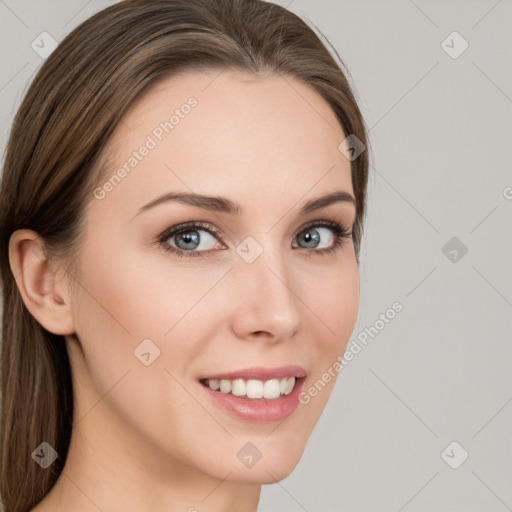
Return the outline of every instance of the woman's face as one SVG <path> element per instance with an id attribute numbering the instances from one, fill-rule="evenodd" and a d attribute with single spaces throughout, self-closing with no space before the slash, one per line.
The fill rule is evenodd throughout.
<path id="1" fill-rule="evenodd" d="M 345 136 L 328 104 L 308 86 L 290 77 L 259 78 L 226 70 L 221 73 L 188 72 L 167 80 L 138 100 L 118 126 L 107 148 L 108 166 L 98 187 L 92 192 L 86 215 L 86 229 L 79 262 L 80 274 L 77 300 L 72 313 L 77 336 L 67 336 L 76 393 L 75 436 L 82 430 L 93 440 L 97 459 L 129 449 L 136 464 L 148 474 L 197 473 L 251 483 L 269 483 L 286 476 L 295 468 L 332 389 L 334 378 L 324 382 L 309 403 L 299 403 L 298 392 L 307 390 L 331 369 L 343 351 L 355 324 L 359 300 L 358 269 L 352 239 L 338 235 L 335 226 L 341 223 L 349 232 L 355 219 L 355 204 L 342 198 L 318 208 L 300 211 L 312 200 L 338 192 L 353 196 L 349 161 L 338 149 Z M 292 392 L 279 398 L 253 398 L 222 393 L 231 387 L 237 394 L 249 391 L 249 396 L 280 396 L 293 381 L 281 382 L 285 377 L 297 377 Z M 170 193 L 225 198 L 158 201 L 154 201 Z M 240 380 L 226 378 L 221 390 L 211 390 L 203 379 L 211 378 L 211 385 L 234 371 Z M 185 223 L 203 223 L 174 234 L 169 229 Z M 228 211 L 227 205 L 239 204 L 239 211 Z"/>

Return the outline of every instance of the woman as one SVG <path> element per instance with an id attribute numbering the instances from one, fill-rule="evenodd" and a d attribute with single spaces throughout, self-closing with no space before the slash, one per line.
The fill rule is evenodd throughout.
<path id="1" fill-rule="evenodd" d="M 60 43 L 38 72 L 16 116 L 8 144 L 2 181 L 0 223 L 3 298 L 1 494 L 6 512 L 149 510 L 256 511 L 262 485 L 285 478 L 296 466 L 334 385 L 337 365 L 355 324 L 359 300 L 358 256 L 363 229 L 368 173 L 366 127 L 345 75 L 320 40 L 302 20 L 282 7 L 258 0 L 128 0 L 106 8 L 80 25 Z"/>

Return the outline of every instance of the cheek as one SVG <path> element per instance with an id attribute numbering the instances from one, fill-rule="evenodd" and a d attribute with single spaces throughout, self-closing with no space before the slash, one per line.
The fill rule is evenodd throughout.
<path id="1" fill-rule="evenodd" d="M 107 257 L 114 252 L 105 250 L 103 255 L 99 253 L 83 258 L 82 272 L 85 277 L 84 287 L 88 293 L 84 294 L 84 303 L 79 304 L 85 321 L 91 317 L 106 330 L 118 333 L 118 337 L 131 340 L 132 344 L 149 336 L 164 341 L 169 339 L 172 333 L 200 302 L 226 271 L 219 268 L 205 268 L 199 271 L 193 264 L 177 263 L 170 259 L 166 261 L 165 254 L 148 262 L 140 253 L 125 251 L 124 256 L 119 258 Z M 213 303 L 207 302 L 213 308 Z"/>
<path id="2" fill-rule="evenodd" d="M 314 346 L 310 352 L 311 370 L 304 388 L 304 406 L 308 413 L 317 420 L 328 400 L 339 374 L 337 366 L 344 352 L 354 328 L 358 312 L 360 287 L 358 266 L 354 259 L 346 262 L 346 264 L 338 266 L 336 270 L 331 269 L 330 276 L 323 275 L 316 280 L 315 284 L 322 284 L 322 287 L 314 287 L 314 293 L 310 292 L 308 296 L 308 305 L 313 312 L 310 316 L 311 320 L 309 326 L 315 341 Z"/>
<path id="3" fill-rule="evenodd" d="M 189 398 L 170 375 L 174 376 L 181 382 L 189 382 L 190 373 L 196 370 L 198 359 L 210 339 L 215 336 L 225 304 L 217 298 L 215 287 L 229 268 L 208 267 L 198 270 L 197 265 L 168 261 L 165 254 L 148 262 L 140 252 L 120 251 L 125 256 L 117 259 L 107 256 L 115 253 L 110 246 L 102 251 L 84 253 L 82 267 L 83 284 L 76 319 L 76 331 L 83 348 L 83 363 L 77 363 L 79 373 L 84 372 L 98 394 L 102 396 L 130 369 L 127 379 L 139 381 L 139 387 L 128 392 L 126 413 L 129 414 L 131 400 L 144 401 L 145 417 L 164 412 L 170 417 L 169 404 L 175 404 L 178 412 L 190 407 Z M 165 397 L 165 404 L 155 403 L 149 396 Z M 147 367 L 141 358 L 149 351 L 151 362 Z M 160 389 L 160 393 L 154 394 L 154 389 Z M 122 387 L 128 387 L 127 381 Z"/>
<path id="4" fill-rule="evenodd" d="M 201 339 L 208 339 L 200 329 L 209 322 L 205 315 L 216 316 L 212 308 L 221 307 L 205 295 L 225 273 L 225 269 L 213 269 L 203 272 L 166 262 L 146 264 L 141 257 L 125 252 L 124 257 L 116 260 L 106 254 L 113 254 L 111 247 L 93 255 L 84 251 L 81 268 L 83 279 L 77 317 L 77 334 L 83 346 L 83 361 L 76 356 L 73 362 L 77 377 L 85 385 L 80 387 L 83 411 L 77 414 L 81 417 L 97 403 L 97 413 L 104 411 L 116 426 L 119 420 L 119 428 L 133 427 L 135 432 L 151 441 L 150 447 L 157 447 L 186 461 L 190 456 L 191 446 L 198 445 L 204 440 L 204 423 L 209 425 L 207 413 L 190 397 L 189 368 L 201 353 Z M 134 351 L 145 338 L 152 340 L 160 350 L 160 355 L 147 367 L 134 355 Z M 212 448 L 205 456 L 222 457 L 221 448 Z M 155 452 L 155 459 L 162 455 Z M 106 397 L 98 402 L 98 397 Z"/>
<path id="5" fill-rule="evenodd" d="M 321 353 L 330 357 L 335 357 L 343 351 L 353 330 L 357 317 L 359 305 L 359 270 L 355 259 L 347 258 L 340 265 L 316 272 L 314 278 L 301 280 L 301 296 L 311 312 L 310 319 L 310 326 L 315 329 Z"/>

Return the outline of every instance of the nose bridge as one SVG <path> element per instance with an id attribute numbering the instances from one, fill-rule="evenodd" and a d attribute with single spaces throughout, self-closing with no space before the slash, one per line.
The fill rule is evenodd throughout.
<path id="1" fill-rule="evenodd" d="M 241 336 L 256 332 L 265 331 L 277 338 L 292 336 L 298 327 L 300 318 L 299 301 L 292 289 L 290 281 L 290 270 L 286 264 L 286 257 L 278 246 L 272 247 L 272 236 L 260 237 L 263 241 L 259 242 L 249 236 L 237 246 L 238 258 L 236 262 L 234 276 L 239 282 L 239 301 L 236 324 L 240 330 L 244 331 Z"/>

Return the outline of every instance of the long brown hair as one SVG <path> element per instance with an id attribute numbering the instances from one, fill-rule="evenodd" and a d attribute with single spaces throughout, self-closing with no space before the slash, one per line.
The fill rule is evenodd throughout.
<path id="1" fill-rule="evenodd" d="M 1 356 L 0 490 L 5 512 L 26 512 L 38 504 L 51 489 L 63 469 L 71 437 L 73 418 L 73 393 L 70 366 L 64 337 L 48 332 L 31 316 L 23 302 L 9 264 L 8 249 L 10 237 L 16 229 L 27 228 L 36 231 L 44 241 L 48 258 L 63 258 L 72 265 L 79 248 L 80 235 L 83 231 L 84 210 L 101 175 L 103 150 L 117 124 L 135 99 L 150 87 L 182 70 L 231 68 L 252 73 L 270 73 L 297 78 L 313 87 L 331 106 L 345 134 L 354 135 L 367 147 L 366 127 L 338 55 L 336 60 L 313 30 L 296 15 L 277 5 L 260 0 L 125 0 L 102 10 L 74 29 L 45 61 L 32 82 L 15 117 L 8 142 L 0 192 L 0 258 L 3 293 L 2 346 Z M 356 200 L 356 219 L 353 231 L 353 241 L 358 262 L 365 213 L 368 172 L 368 151 L 363 151 L 351 164 L 352 183 Z M 58 452 L 58 459 L 47 469 L 42 469 L 32 457 L 32 453 L 43 441 L 49 444 Z"/>

